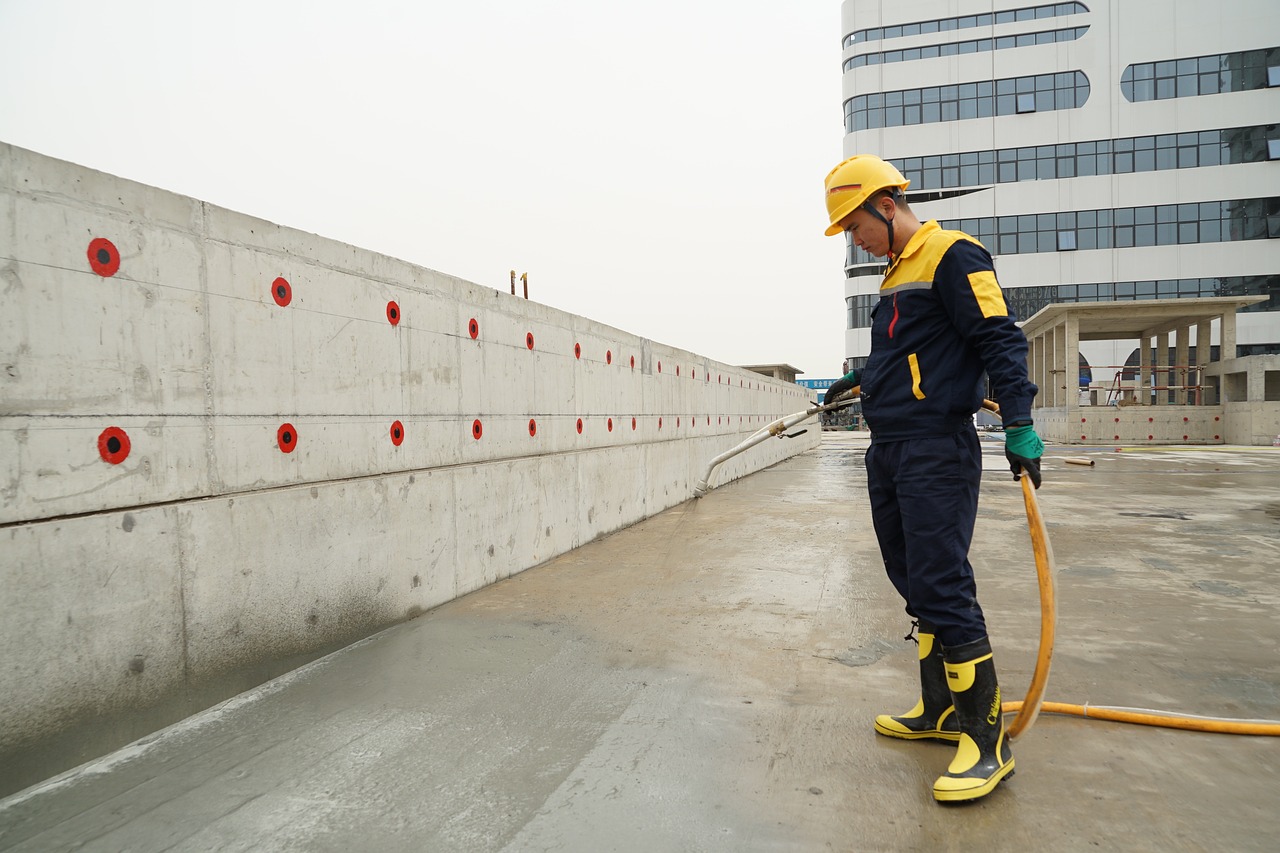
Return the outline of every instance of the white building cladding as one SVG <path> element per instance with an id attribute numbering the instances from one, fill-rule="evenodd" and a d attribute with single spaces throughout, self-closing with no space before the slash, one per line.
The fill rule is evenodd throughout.
<path id="1" fill-rule="evenodd" d="M 1023 321 L 1048 303 L 1268 293 L 1271 298 L 1238 316 L 1238 354 L 1280 353 L 1280 189 L 1280 9 L 1273 0 L 1104 0 L 1046 4 L 968 0 L 845 0 L 842 7 L 844 154 L 873 153 L 892 161 L 912 182 L 907 195 L 919 215 L 971 233 L 992 251 L 1010 306 Z M 870 319 L 883 265 L 850 245 L 846 263 L 847 351 L 851 367 L 863 364 L 870 347 Z M 1086 343 L 1083 354 L 1095 365 L 1125 364 L 1137 342 Z"/>

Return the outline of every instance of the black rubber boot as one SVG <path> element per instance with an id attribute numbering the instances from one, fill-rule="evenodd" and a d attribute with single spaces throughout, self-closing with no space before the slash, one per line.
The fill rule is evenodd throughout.
<path id="1" fill-rule="evenodd" d="M 1013 775 L 1014 761 L 1003 724 L 1000 696 L 989 639 L 985 638 L 944 650 L 945 669 L 961 733 L 957 751 L 946 773 L 935 781 L 933 791 L 935 800 L 946 802 L 968 801 L 987 796 L 1005 777 Z"/>
<path id="2" fill-rule="evenodd" d="M 955 718 L 951 694 L 947 682 L 941 645 L 937 640 L 933 626 L 921 620 L 918 633 L 921 698 L 912 710 L 900 716 L 878 715 L 875 720 L 875 729 L 878 734 L 907 740 L 928 739 L 957 743 L 961 735 Z"/>

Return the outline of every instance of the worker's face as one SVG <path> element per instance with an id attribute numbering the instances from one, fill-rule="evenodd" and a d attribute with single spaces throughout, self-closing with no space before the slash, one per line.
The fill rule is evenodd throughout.
<path id="1" fill-rule="evenodd" d="M 854 244 L 875 257 L 886 257 L 890 252 L 888 230 L 883 222 L 860 206 L 839 222 L 841 226 L 849 234 Z M 877 200 L 876 205 L 886 219 L 892 221 L 896 211 L 892 200 L 885 198 Z"/>

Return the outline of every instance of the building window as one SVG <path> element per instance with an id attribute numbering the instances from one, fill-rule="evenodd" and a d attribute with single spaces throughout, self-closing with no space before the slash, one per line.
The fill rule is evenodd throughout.
<path id="1" fill-rule="evenodd" d="M 991 13 L 931 20 L 883 27 L 858 30 L 847 35 L 843 41 L 843 48 L 847 49 L 855 44 L 888 39 L 964 29 L 1063 16 L 1087 12 L 1087 6 L 1078 2 L 1067 2 L 1041 5 Z"/>
<path id="2" fill-rule="evenodd" d="M 1035 95 L 1030 93 L 1025 93 L 1017 95 L 1016 106 L 1016 110 L 1018 114 L 1036 112 L 1036 104 Z"/>
<path id="3" fill-rule="evenodd" d="M 1253 90 L 1280 85 L 1280 47 L 1135 64 L 1127 66 L 1121 77 L 1121 92 L 1128 101 L 1133 102 L 1200 96 Z M 1278 72 L 1273 78 L 1273 68 Z"/>
<path id="4" fill-rule="evenodd" d="M 1073 211 L 993 217 L 979 217 L 941 221 L 942 228 L 961 230 L 978 240 L 995 255 L 1041 253 L 1060 251 L 1059 231 L 1074 231 L 1078 249 L 1103 249 L 1196 244 L 1280 238 L 1280 196 L 1171 205 Z M 878 261 L 850 243 L 846 273 Z"/>
<path id="5" fill-rule="evenodd" d="M 1024 111 L 1022 95 L 1028 95 L 1030 108 L 1037 111 L 1079 108 L 1087 101 L 1090 89 L 1087 77 L 1079 71 L 904 90 L 898 90 L 857 96 L 846 101 L 844 107 L 846 132 L 1002 115 L 1011 115 Z"/>
<path id="6" fill-rule="evenodd" d="M 1259 125 L 1197 132 L 1105 140 L 895 159 L 891 161 L 911 182 L 909 193 L 971 187 L 1023 180 L 1041 180 L 1235 164 L 1280 159 L 1280 125 Z"/>
<path id="7" fill-rule="evenodd" d="M 1073 251 L 1077 249 L 1076 233 L 1072 230 L 1067 231 L 1058 231 L 1057 251 Z"/>
<path id="8" fill-rule="evenodd" d="M 1243 312 L 1280 312 L 1280 275 L 1093 283 L 1003 288 L 1003 293 L 1009 309 L 1018 319 L 1027 319 L 1049 304 L 1077 302 L 1137 301 L 1161 298 L 1182 298 L 1251 295 L 1266 295 L 1270 297 L 1267 301 L 1244 307 Z M 880 298 L 877 294 L 847 297 L 852 306 L 850 313 L 851 328 L 870 328 L 871 313 Z"/>
<path id="9" fill-rule="evenodd" d="M 844 62 L 843 68 L 846 72 L 855 68 L 907 61 L 985 52 L 1013 47 L 1048 44 L 1076 40 L 1082 37 L 1089 27 L 1079 27 L 1022 34 L 1015 37 L 990 38 L 959 42 L 949 42 L 902 50 L 893 50 L 855 55 Z"/>

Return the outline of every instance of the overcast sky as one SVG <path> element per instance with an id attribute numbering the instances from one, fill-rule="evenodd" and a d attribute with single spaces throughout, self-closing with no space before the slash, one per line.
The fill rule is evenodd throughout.
<path id="1" fill-rule="evenodd" d="M 838 376 L 843 356 L 843 239 L 824 237 L 823 177 L 841 157 L 839 0 L 660 0 L 626 4 L 589 0 L 434 0 L 149 2 L 69 0 L 0 0 L 0 140 L 506 290 L 511 269 L 529 274 L 531 299 L 736 365 L 788 361 L 813 379 Z"/>

